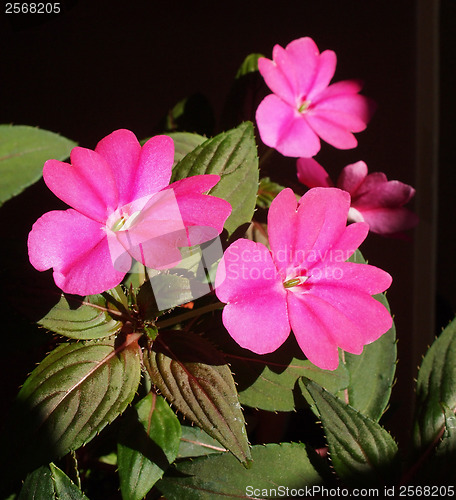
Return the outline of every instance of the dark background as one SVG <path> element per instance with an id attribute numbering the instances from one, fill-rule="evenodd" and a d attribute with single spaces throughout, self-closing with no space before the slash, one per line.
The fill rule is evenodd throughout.
<path id="1" fill-rule="evenodd" d="M 81 146 L 93 148 L 99 140 L 117 128 L 129 128 L 141 139 L 160 132 L 160 120 L 177 101 L 196 92 L 204 94 L 213 107 L 217 125 L 234 76 L 245 55 L 258 51 L 270 58 L 274 44 L 285 45 L 295 38 L 311 36 L 322 50 L 333 49 L 339 58 L 334 81 L 360 77 L 365 83 L 363 93 L 377 101 L 378 109 L 366 131 L 357 135 L 360 147 L 349 151 L 338 151 L 324 143 L 317 159 L 335 175 L 347 164 L 363 159 L 372 171 L 383 171 L 390 177 L 416 186 L 417 116 L 417 1 L 359 0 L 311 0 L 272 2 L 255 0 L 227 3 L 211 2 L 74 0 L 62 2 L 63 13 L 51 16 L 3 16 L 0 25 L 0 122 L 31 125 L 57 132 L 78 142 Z M 456 9 L 452 0 L 442 0 L 440 21 L 441 91 L 440 185 L 438 238 L 437 285 L 439 303 L 436 328 L 418 341 L 419 352 L 451 317 L 456 305 L 456 292 L 453 284 L 455 245 L 454 153 L 452 144 L 455 77 L 451 31 Z M 372 234 L 361 249 L 370 262 L 390 272 L 395 280 L 387 295 L 398 327 L 399 381 L 394 391 L 391 412 L 396 436 L 404 431 L 403 420 L 395 424 L 394 417 L 407 412 L 412 400 L 417 360 L 411 353 L 416 337 L 415 326 L 423 318 L 434 318 L 434 304 L 429 303 L 417 313 L 415 303 L 417 269 L 414 260 L 417 244 L 412 231 L 410 241 L 386 239 Z M 295 175 L 294 161 L 281 159 L 276 154 L 277 171 Z M 419 215 L 427 223 L 427 212 Z"/>

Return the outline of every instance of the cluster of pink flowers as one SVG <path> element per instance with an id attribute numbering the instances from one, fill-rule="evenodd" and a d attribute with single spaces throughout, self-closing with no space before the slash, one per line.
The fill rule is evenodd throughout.
<path id="1" fill-rule="evenodd" d="M 273 48 L 273 59 L 260 58 L 258 62 L 259 71 L 273 93 L 264 98 L 257 109 L 256 120 L 261 140 L 285 156 L 297 157 L 298 179 L 310 189 L 301 199 L 297 208 L 294 193 L 287 189 L 281 192 L 271 204 L 268 217 L 269 250 L 264 245 L 247 240 L 238 240 L 227 249 L 217 273 L 216 292 L 219 299 L 227 304 L 223 312 L 223 322 L 229 333 L 239 345 L 259 354 L 272 352 L 282 344 L 292 329 L 300 347 L 309 360 L 323 369 L 334 370 L 339 364 L 338 348 L 359 355 L 364 346 L 376 340 L 392 326 L 391 314 L 371 295 L 385 291 L 391 283 L 391 277 L 383 271 L 371 266 L 337 261 L 333 258 L 335 250 L 350 256 L 365 238 L 369 230 L 384 235 L 398 235 L 417 224 L 417 217 L 403 206 L 414 196 L 414 188 L 397 181 L 388 181 L 383 173 L 368 174 L 364 161 L 347 166 L 341 174 L 335 187 L 326 171 L 312 158 L 321 150 L 320 138 L 338 149 L 349 149 L 358 146 L 353 133 L 365 130 L 375 108 L 373 101 L 359 94 L 361 83 L 353 80 L 329 84 L 335 72 L 336 54 L 328 50 L 320 53 L 314 41 L 306 37 L 291 42 L 285 49 L 278 45 Z M 310 261 L 307 257 L 313 252 L 321 258 Z M 283 259 L 277 258 L 281 251 L 290 257 Z M 346 227 L 347 220 L 354 223 Z"/>
<path id="2" fill-rule="evenodd" d="M 388 181 L 383 173 L 368 174 L 366 164 L 360 161 L 344 168 L 335 187 L 325 170 L 312 158 L 320 149 L 320 138 L 338 149 L 350 149 L 358 145 L 354 134 L 365 129 L 374 109 L 373 101 L 359 94 L 362 85 L 356 81 L 345 81 L 329 85 L 336 68 L 336 55 L 328 50 L 321 53 L 310 37 L 292 41 L 285 49 L 275 45 L 272 60 L 260 57 L 258 69 L 273 92 L 257 108 L 256 119 L 262 141 L 286 156 L 298 157 L 298 178 L 310 190 L 297 202 L 293 190 L 285 189 L 272 202 L 268 216 L 269 247 L 246 239 L 238 239 L 226 250 L 216 273 L 216 295 L 224 303 L 223 322 L 230 335 L 241 346 L 259 354 L 272 352 L 282 345 L 292 330 L 301 349 L 310 361 L 323 369 L 335 370 L 339 362 L 339 348 L 360 355 L 364 346 L 376 340 L 392 326 L 392 318 L 387 309 L 371 296 L 386 290 L 392 282 L 389 274 L 371 265 L 346 262 L 366 237 L 369 230 L 382 234 L 395 235 L 417 224 L 416 215 L 403 207 L 414 195 L 413 188 L 397 181 Z M 30 262 L 40 272 L 52 268 L 55 282 L 64 292 L 82 295 L 101 293 L 121 283 L 134 260 L 159 271 L 176 266 L 181 260 L 180 249 L 208 241 L 220 234 L 232 207 L 226 200 L 205 194 L 220 180 L 216 175 L 193 176 L 169 185 L 174 156 L 173 140 L 167 136 L 155 136 L 142 146 L 131 131 L 117 130 L 99 142 L 94 151 L 78 147 L 73 149 L 69 164 L 54 160 L 45 163 L 43 176 L 49 189 L 72 208 L 46 213 L 33 226 L 28 242 Z"/>
<path id="3" fill-rule="evenodd" d="M 359 94 L 362 85 L 356 80 L 343 81 L 329 85 L 336 69 L 336 54 L 328 49 L 321 53 L 313 40 L 307 37 L 292 41 L 285 49 L 278 45 L 273 48 L 273 60 L 260 58 L 258 64 L 260 73 L 273 93 L 265 98 L 258 107 L 256 117 L 259 133 L 263 142 L 286 156 L 297 157 L 298 179 L 308 187 L 329 187 L 334 185 L 325 171 L 313 158 L 320 150 L 320 138 L 338 149 L 351 149 L 358 145 L 353 133 L 365 130 L 375 108 L 373 101 Z M 345 167 L 338 180 L 337 187 L 350 193 L 352 200 L 349 215 L 349 221 L 367 221 L 371 231 L 385 235 L 399 235 L 416 225 L 418 221 L 416 215 L 403 207 L 413 196 L 415 191 L 412 187 L 397 181 L 388 181 L 384 173 L 367 174 L 367 167 L 363 161 Z"/>

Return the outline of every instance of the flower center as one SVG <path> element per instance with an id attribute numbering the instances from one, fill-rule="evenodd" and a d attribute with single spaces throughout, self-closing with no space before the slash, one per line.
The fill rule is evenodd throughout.
<path id="1" fill-rule="evenodd" d="M 138 217 L 141 212 L 137 211 L 132 214 L 133 215 L 124 214 L 118 219 L 115 221 L 111 228 L 112 232 L 117 232 L 123 230 L 127 230 L 131 228 L 136 221 Z"/>
<path id="2" fill-rule="evenodd" d="M 287 288 L 291 288 L 302 284 L 309 278 L 306 276 L 300 276 L 286 280 L 283 284 L 284 287 Z"/>
<path id="3" fill-rule="evenodd" d="M 299 113 L 303 113 L 307 112 L 307 111 L 311 104 L 311 101 L 308 100 L 304 100 L 299 107 L 298 110 Z"/>

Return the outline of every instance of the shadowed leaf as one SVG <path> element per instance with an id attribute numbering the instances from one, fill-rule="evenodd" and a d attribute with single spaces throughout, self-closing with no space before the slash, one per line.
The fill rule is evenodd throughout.
<path id="1" fill-rule="evenodd" d="M 228 449 L 242 462 L 246 462 L 251 458 L 244 421 L 231 371 L 221 355 L 205 340 L 194 334 L 175 331 L 160 333 L 153 345 L 153 349 L 145 357 L 144 361 L 152 382 L 169 402 L 173 405 L 187 418 L 193 422 Z"/>

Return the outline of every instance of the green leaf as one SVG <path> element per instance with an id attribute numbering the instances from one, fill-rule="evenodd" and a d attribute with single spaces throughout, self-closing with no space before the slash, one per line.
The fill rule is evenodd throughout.
<path id="1" fill-rule="evenodd" d="M 200 427 L 229 450 L 242 462 L 246 463 L 250 458 L 250 453 L 244 421 L 235 386 L 230 369 L 223 358 L 209 342 L 194 334 L 171 331 L 160 333 L 153 345 L 153 349 L 145 356 L 144 361 L 152 382 L 169 402 L 175 406 L 184 416 Z"/>
<path id="2" fill-rule="evenodd" d="M 422 453 L 430 447 L 436 446 L 445 429 L 445 414 L 442 407 L 448 407 L 452 412 L 456 411 L 456 354 L 456 320 L 453 320 L 433 343 L 424 358 L 418 374 L 416 394 L 417 399 L 414 426 L 414 444 L 416 451 Z"/>
<path id="3" fill-rule="evenodd" d="M 292 357 L 288 365 L 266 361 L 259 361 L 263 367 L 257 379 L 249 386 L 239 392 L 241 404 L 270 411 L 291 411 L 303 405 L 297 403 L 295 391 L 296 382 L 302 375 L 323 385 L 330 393 L 336 393 L 346 386 L 348 382 L 348 372 L 342 364 L 334 371 L 323 370 L 313 365 L 310 361 Z M 252 365 L 256 360 L 245 358 L 244 371 L 252 371 Z M 235 374 L 242 378 L 240 370 L 236 370 L 237 363 L 233 363 L 232 368 Z"/>
<path id="4" fill-rule="evenodd" d="M 175 148 L 173 168 L 175 167 L 177 163 L 183 159 L 186 155 L 192 151 L 197 147 L 207 140 L 207 138 L 201 135 L 195 133 L 183 132 L 172 132 L 165 134 L 173 139 Z"/>
<path id="5" fill-rule="evenodd" d="M 143 498 L 163 475 L 165 471 L 177 456 L 180 441 L 181 429 L 179 421 L 174 413 L 164 399 L 151 392 L 135 405 L 135 412 L 124 422 L 123 431 L 118 446 L 118 466 L 122 496 L 123 500 L 139 500 Z"/>
<path id="6" fill-rule="evenodd" d="M 77 487 L 65 473 L 52 463 L 46 466 L 43 466 L 28 474 L 23 486 L 19 495 L 18 500 L 88 500 L 81 490 Z"/>
<path id="7" fill-rule="evenodd" d="M 55 499 L 55 492 L 52 474 L 48 466 L 42 466 L 27 475 L 17 500 L 51 500 Z"/>
<path id="8" fill-rule="evenodd" d="M 396 477 L 398 469 L 398 451 L 396 443 L 389 433 L 373 420 L 363 415 L 358 411 L 331 394 L 315 383 L 304 378 L 301 383 L 309 393 L 317 406 L 327 439 L 332 463 L 339 477 L 348 484 L 354 486 L 370 486 L 388 484 L 392 482 Z"/>
<path id="9" fill-rule="evenodd" d="M 254 72 L 258 72 L 258 59 L 265 56 L 259 53 L 252 53 L 247 56 L 239 68 L 235 78 L 238 79 L 244 76 Z"/>
<path id="10" fill-rule="evenodd" d="M 345 366 L 341 363 L 337 370 L 329 371 L 318 368 L 305 358 L 303 354 L 292 335 L 277 351 L 266 355 L 258 355 L 240 347 L 226 334 L 223 338 L 219 331 L 216 339 L 235 376 L 241 404 L 269 411 L 292 411 L 297 408 L 306 406 L 301 396 L 301 391 L 296 389 L 296 381 L 303 376 L 316 381 L 334 394 L 348 386 L 349 376 Z"/>
<path id="11" fill-rule="evenodd" d="M 279 184 L 272 181 L 268 176 L 264 178 L 260 179 L 260 182 L 258 192 L 258 197 L 256 203 L 258 207 L 263 208 L 269 208 L 274 198 L 285 188 Z"/>
<path id="12" fill-rule="evenodd" d="M 81 490 L 76 486 L 66 474 L 53 464 L 51 462 L 50 467 L 49 465 L 52 474 L 55 486 L 56 498 L 59 500 L 88 500 Z"/>
<path id="13" fill-rule="evenodd" d="M 280 445 L 274 444 L 252 446 L 252 462 L 249 469 L 243 469 L 231 455 L 225 453 L 181 461 L 174 466 L 156 486 L 168 500 L 205 500 L 251 498 L 298 498 L 297 490 L 304 491 L 305 487 L 311 487 L 321 484 L 321 478 L 311 463 L 307 454 L 305 445 L 294 443 L 285 443 Z"/>
<path id="14" fill-rule="evenodd" d="M 173 169 L 172 182 L 194 175 L 211 174 L 217 174 L 221 176 L 221 180 L 208 194 L 225 199 L 232 205 L 232 212 L 225 225 L 226 230 L 230 234 L 242 224 L 250 221 L 253 215 L 258 187 L 258 160 L 252 122 L 244 122 L 236 128 L 220 134 L 213 138 L 206 141 L 184 157 Z"/>
<path id="15" fill-rule="evenodd" d="M 442 410 L 445 420 L 445 428 L 441 439 L 434 450 L 429 450 L 434 452 L 428 461 L 424 459 L 428 458 L 425 453 L 419 460 L 419 464 L 424 466 L 416 470 L 418 474 L 412 479 L 420 484 L 454 485 L 456 481 L 456 470 L 454 465 L 456 462 L 456 417 L 453 410 L 442 404 Z"/>
<path id="16" fill-rule="evenodd" d="M 140 335 L 132 334 L 124 338 L 109 338 L 101 340 L 62 344 L 52 351 L 31 374 L 18 394 L 15 411 L 9 429 L 11 455 L 8 458 L 8 463 L 14 464 L 15 459 L 26 471 L 60 457 L 88 442 L 108 424 L 123 412 L 134 396 L 140 382 L 140 351 L 137 341 Z"/>
<path id="17" fill-rule="evenodd" d="M 397 358 L 396 331 L 394 321 L 391 329 L 380 337 L 377 341 L 365 346 L 361 355 L 356 355 L 344 352 L 342 356 L 343 361 L 349 373 L 350 379 L 348 387 L 339 396 L 363 414 L 377 421 L 382 416 L 389 401 L 394 380 Z M 349 261 L 363 264 L 367 263 L 358 249 Z M 373 297 L 380 302 L 390 311 L 388 302 L 384 294 L 379 294 Z"/>
<path id="18" fill-rule="evenodd" d="M 70 140 L 51 132 L 28 126 L 16 125 L 0 125 L 0 172 L 2 180 L 0 184 L 0 206 L 9 199 L 19 194 L 26 188 L 41 178 L 44 162 L 49 159 L 63 160 L 68 157 L 72 148 L 78 145 Z"/>
<path id="19" fill-rule="evenodd" d="M 219 442 L 211 437 L 199 427 L 193 426 L 182 425 L 182 434 L 178 453 L 177 457 L 179 458 L 203 456 L 210 454 L 224 452 L 228 450 L 221 446 Z"/>
<path id="20" fill-rule="evenodd" d="M 102 295 L 94 295 L 83 298 L 75 296 L 62 295 L 59 301 L 38 323 L 47 329 L 73 339 L 87 340 L 101 338 L 110 336 L 121 330 L 123 324 L 120 320 L 121 314 L 115 304 L 107 301 L 106 297 Z"/>

